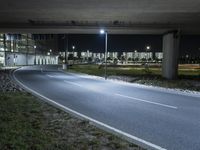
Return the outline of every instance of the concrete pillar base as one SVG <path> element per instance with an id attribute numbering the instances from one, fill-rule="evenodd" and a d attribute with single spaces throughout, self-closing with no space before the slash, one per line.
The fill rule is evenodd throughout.
<path id="1" fill-rule="evenodd" d="M 176 31 L 172 31 L 163 35 L 163 54 L 162 71 L 162 76 L 167 79 L 176 79 L 178 75 L 178 58 L 179 52 L 180 36 L 180 32 Z"/>

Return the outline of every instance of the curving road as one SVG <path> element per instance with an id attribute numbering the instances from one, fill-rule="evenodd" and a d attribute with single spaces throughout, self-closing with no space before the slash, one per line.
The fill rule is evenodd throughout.
<path id="1" fill-rule="evenodd" d="M 64 73 L 56 69 L 56 67 L 51 67 L 39 66 L 37 67 L 24 67 L 17 70 L 13 73 L 16 80 L 36 93 L 54 101 L 59 104 L 95 120 L 114 128 L 126 134 L 127 133 L 137 138 L 141 141 L 141 139 L 148 144 L 153 144 L 155 149 L 184 150 L 200 150 L 200 96 L 196 95 L 197 96 L 188 95 L 181 93 L 176 93 L 172 91 L 165 91 L 157 88 L 149 87 L 149 88 L 132 84 L 126 84 L 102 79 L 80 74 L 68 73 Z"/>

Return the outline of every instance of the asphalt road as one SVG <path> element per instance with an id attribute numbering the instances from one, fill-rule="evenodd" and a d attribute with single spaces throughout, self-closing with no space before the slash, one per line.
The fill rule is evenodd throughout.
<path id="1" fill-rule="evenodd" d="M 14 72 L 14 77 L 26 86 L 42 95 L 55 101 L 58 103 L 89 117 L 127 133 L 166 149 L 175 150 L 200 150 L 200 97 L 182 94 L 177 94 L 173 92 L 166 91 L 155 88 L 148 88 L 106 80 L 95 78 L 85 75 L 69 73 L 64 73 L 55 69 L 55 68 L 48 69 L 37 67 L 24 67 Z"/>

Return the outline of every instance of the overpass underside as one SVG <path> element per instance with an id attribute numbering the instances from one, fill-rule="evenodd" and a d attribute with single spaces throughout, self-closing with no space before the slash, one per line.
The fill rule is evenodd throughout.
<path id="1" fill-rule="evenodd" d="M 9 0 L 5 1 L 2 1 L 0 7 L 0 33 L 14 33 L 55 34 L 59 33 L 70 34 L 98 34 L 101 27 L 107 30 L 108 34 L 163 34 L 163 51 L 164 55 L 163 64 L 163 76 L 169 79 L 173 79 L 177 77 L 179 43 L 180 39 L 180 34 L 200 34 L 200 0 L 164 0 L 166 1 L 158 0 L 113 0 L 58 0 L 59 1 L 51 0 L 38 1 L 36 0 L 22 0 L 18 1 Z"/>

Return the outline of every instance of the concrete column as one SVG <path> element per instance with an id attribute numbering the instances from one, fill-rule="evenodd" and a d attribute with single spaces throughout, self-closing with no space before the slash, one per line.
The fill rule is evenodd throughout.
<path id="1" fill-rule="evenodd" d="M 162 71 L 162 76 L 167 79 L 176 79 L 178 74 L 178 61 L 180 37 L 180 32 L 176 31 L 172 31 L 163 35 L 163 54 Z"/>
<path id="2" fill-rule="evenodd" d="M 7 66 L 6 51 L 7 51 L 6 47 L 7 49 L 6 42 L 6 36 L 7 35 L 3 34 L 3 38 L 4 50 L 4 66 Z"/>

